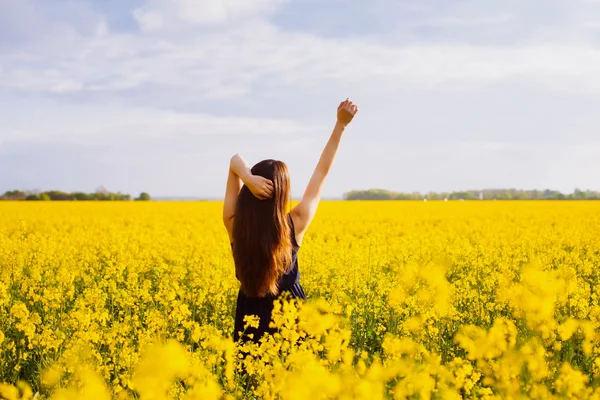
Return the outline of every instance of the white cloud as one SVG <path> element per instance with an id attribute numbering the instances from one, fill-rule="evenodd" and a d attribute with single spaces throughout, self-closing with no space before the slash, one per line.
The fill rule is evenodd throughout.
<path id="1" fill-rule="evenodd" d="M 539 87 L 572 92 L 600 94 L 600 77 L 595 66 L 600 65 L 600 48 L 585 40 L 567 42 L 523 41 L 514 45 L 478 45 L 456 42 L 425 41 L 397 44 L 385 44 L 376 37 L 322 37 L 315 34 L 285 31 L 269 22 L 266 17 L 286 0 L 220 0 L 150 0 L 143 6 L 131 12 L 145 35 L 111 32 L 103 16 L 87 16 L 98 21 L 94 35 L 75 35 L 75 31 L 67 29 L 71 35 L 45 39 L 43 45 L 30 49 L 29 60 L 24 49 L 4 53 L 0 71 L 0 88 L 39 93 L 106 93 L 118 97 L 134 90 L 147 90 L 160 96 L 165 92 L 176 93 L 182 98 L 218 99 L 239 98 L 249 95 L 263 81 L 294 87 L 299 90 L 308 85 L 353 85 L 375 90 L 411 84 L 427 89 L 443 86 L 455 89 L 505 81 L 536 83 Z M 512 13 L 438 16 L 428 20 L 439 24 L 484 26 L 490 24 L 501 24 L 512 20 Z M 227 29 L 193 28 L 194 24 L 214 23 L 227 23 Z"/>
<path id="2" fill-rule="evenodd" d="M 184 96 L 192 93 L 200 98 L 228 98 L 245 96 L 258 81 L 265 79 L 299 87 L 306 84 L 333 83 L 360 85 L 374 89 L 409 83 L 427 88 L 458 84 L 475 85 L 507 80 L 535 82 L 543 87 L 572 92 L 600 93 L 600 78 L 596 66 L 600 64 L 600 49 L 587 44 L 529 43 L 516 46 L 481 46 L 453 43 L 425 43 L 393 46 L 381 44 L 368 39 L 331 39 L 305 34 L 283 32 L 269 25 L 258 23 L 221 33 L 207 34 L 181 41 L 124 35 L 82 38 L 74 43 L 70 53 L 63 54 L 60 49 L 35 63 L 26 62 L 21 55 L 7 55 L 0 76 L 0 87 L 39 92 L 103 91 L 116 93 L 134 88 L 152 87 L 178 91 Z"/>
<path id="3" fill-rule="evenodd" d="M 305 135 L 323 128 L 321 127 L 279 118 L 262 118 L 233 116 L 219 116 L 203 113 L 189 113 L 129 107 L 90 105 L 61 105 L 44 102 L 42 107 L 35 112 L 35 118 L 30 118 L 30 114 L 13 115 L 8 112 L 2 113 L 3 127 L 0 133 L 0 139 L 7 141 L 19 141 L 42 142 L 52 140 L 80 144 L 94 144 L 117 143 L 132 137 L 153 138 L 174 138 L 182 136 L 209 136 L 217 137 L 242 135 L 247 137 L 266 136 L 285 137 L 291 135 Z"/>
<path id="4" fill-rule="evenodd" d="M 251 1 L 245 0 L 222 0 L 218 1 L 208 0 L 174 0 L 178 11 L 178 16 L 184 20 L 197 23 L 221 23 L 236 18 L 261 15 L 274 9 L 281 2 L 277 0 L 255 0 Z"/>
<path id="5" fill-rule="evenodd" d="M 324 144 L 329 129 L 319 124 L 332 115 L 322 109 L 339 93 L 356 95 L 363 106 L 340 153 L 338 182 L 328 188 L 330 194 L 376 184 L 395 190 L 439 190 L 519 183 L 529 188 L 555 184 L 570 185 L 576 173 L 581 185 L 593 181 L 592 167 L 598 166 L 596 151 L 586 145 L 593 140 L 600 95 L 600 48 L 594 42 L 592 24 L 576 23 L 593 18 L 582 9 L 553 26 L 555 14 L 522 36 L 519 30 L 536 21 L 511 9 L 476 7 L 469 10 L 424 6 L 410 29 L 433 23 L 424 35 L 409 34 L 398 41 L 362 32 L 362 25 L 344 34 L 280 27 L 271 16 L 283 0 L 166 1 L 150 0 L 137 9 L 124 11 L 138 25 L 119 30 L 113 15 L 101 15 L 94 8 L 78 5 L 84 18 L 80 22 L 68 20 L 70 2 L 65 3 L 59 18 L 49 17 L 46 8 L 29 7 L 32 18 L 26 24 L 40 29 L 17 32 L 28 40 L 2 42 L 2 31 L 7 25 L 0 24 L 0 142 L 21 142 L 21 149 L 48 142 L 85 146 L 92 155 L 103 153 L 103 165 L 126 165 L 143 158 L 149 160 L 136 179 L 151 179 L 165 195 L 177 184 L 185 187 L 185 178 L 168 178 L 165 168 L 173 175 L 194 168 L 199 159 L 211 165 L 205 172 L 213 193 L 223 182 L 212 164 L 225 163 L 230 150 L 250 151 L 253 158 L 284 156 L 307 180 L 321 148 L 312 146 L 319 140 Z M 515 29 L 513 41 L 462 40 L 461 36 L 445 37 L 444 32 L 464 31 L 472 35 Z M 409 170 L 427 159 L 441 164 L 418 176 L 400 177 L 397 186 L 384 171 Z M 569 157 L 561 155 L 562 146 L 577 142 L 580 147 L 568 147 Z M 15 155 L 14 148 L 2 146 L 4 156 Z M 552 174 L 560 167 L 564 169 L 559 178 Z M 584 157 L 587 164 L 578 164 L 578 157 Z M 0 22 L 11 18 L 0 15 Z"/>
<path id="6" fill-rule="evenodd" d="M 513 15 L 506 13 L 501 13 L 496 15 L 468 16 L 440 16 L 431 18 L 423 22 L 424 25 L 451 26 L 481 26 L 492 25 L 505 24 L 514 20 Z"/>
<path id="7" fill-rule="evenodd" d="M 285 0 L 221 0 L 217 1 L 211 0 L 150 0 L 147 4 L 133 11 L 133 15 L 142 31 L 153 31 L 170 25 L 172 27 L 185 23 L 204 25 L 216 25 L 234 22 L 249 18 L 263 17 L 274 11 Z"/>
<path id="8" fill-rule="evenodd" d="M 60 94 L 80 91 L 83 87 L 83 83 L 77 80 L 64 75 L 55 68 L 37 70 L 26 68 L 4 71 L 0 69 L 0 87 L 4 86 L 6 88 L 21 90 L 32 92 L 43 92 L 55 94 Z"/>
<path id="9" fill-rule="evenodd" d="M 138 24 L 140 29 L 145 32 L 156 30 L 162 28 L 164 23 L 162 15 L 156 12 L 150 11 L 146 11 L 142 9 L 137 9 L 132 12 L 134 18 Z"/>
<path id="10" fill-rule="evenodd" d="M 600 21 L 596 21 L 586 21 L 581 25 L 585 28 L 590 29 L 600 29 Z"/>
<path id="11" fill-rule="evenodd" d="M 470 141 L 461 143 L 460 148 L 469 151 L 498 151 L 514 149 L 521 149 L 525 148 L 529 149 L 533 149 L 534 145 L 525 145 L 521 143 L 507 142 L 501 142 L 479 141 Z"/>

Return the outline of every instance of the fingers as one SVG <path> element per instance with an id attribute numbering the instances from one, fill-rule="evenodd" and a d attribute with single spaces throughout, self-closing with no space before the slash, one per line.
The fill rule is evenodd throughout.
<path id="1" fill-rule="evenodd" d="M 262 193 L 261 193 L 254 196 L 260 200 L 264 200 L 268 199 L 272 197 L 272 194 Z"/>
<path id="2" fill-rule="evenodd" d="M 338 111 L 343 108 L 350 102 L 348 97 L 347 99 L 341 102 L 338 107 Z"/>
<path id="3" fill-rule="evenodd" d="M 260 200 L 264 200 L 272 197 L 274 192 L 274 186 L 272 181 L 268 179 L 264 178 L 262 180 L 262 184 L 260 190 L 259 198 Z"/>
<path id="4" fill-rule="evenodd" d="M 272 187 L 268 187 L 264 189 L 264 194 L 267 198 L 271 198 L 273 195 L 274 189 Z"/>
<path id="5" fill-rule="evenodd" d="M 264 192 L 269 195 L 273 193 L 274 187 L 273 183 L 271 180 L 265 179 L 263 189 Z"/>
<path id="6" fill-rule="evenodd" d="M 338 111 L 342 109 L 343 109 L 349 112 L 354 115 L 358 112 L 358 108 L 348 97 L 347 99 L 340 103 L 339 108 L 338 106 Z"/>

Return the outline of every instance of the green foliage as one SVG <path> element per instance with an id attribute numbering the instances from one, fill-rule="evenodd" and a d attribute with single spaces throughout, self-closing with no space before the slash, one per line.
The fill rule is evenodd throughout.
<path id="1" fill-rule="evenodd" d="M 0 200 L 7 200 L 48 201 L 50 200 L 55 201 L 131 201 L 131 195 L 120 193 L 122 192 L 112 193 L 104 190 L 93 193 L 76 192 L 68 193 L 57 190 L 46 191 L 41 193 L 25 192 L 16 190 L 4 192 L 4 195 L 0 196 Z M 150 196 L 146 193 L 141 194 L 146 195 L 149 201 Z"/>
<path id="2" fill-rule="evenodd" d="M 150 201 L 151 199 L 150 195 L 148 193 L 144 192 L 142 192 L 139 196 L 139 197 L 134 200 L 139 201 Z"/>
<path id="3" fill-rule="evenodd" d="M 26 196 L 26 193 L 18 190 L 15 190 L 11 191 L 7 191 L 2 197 L 1 195 L 1 199 L 6 200 L 25 200 Z"/>
<path id="4" fill-rule="evenodd" d="M 560 192 L 547 189 L 543 191 L 537 190 L 495 189 L 474 190 L 451 192 L 452 193 L 443 192 L 441 193 L 431 192 L 424 194 L 417 192 L 410 193 L 394 192 L 381 189 L 372 189 L 368 190 L 356 190 L 345 193 L 343 199 L 348 200 L 442 200 L 446 199 L 451 200 L 556 200 L 600 200 L 600 192 L 576 189 L 573 194 L 564 194 Z"/>

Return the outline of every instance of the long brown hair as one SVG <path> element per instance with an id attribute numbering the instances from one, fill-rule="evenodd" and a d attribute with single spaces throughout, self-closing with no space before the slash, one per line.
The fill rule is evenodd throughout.
<path id="1" fill-rule="evenodd" d="M 251 170 L 252 174 L 261 176 L 273 182 L 273 196 L 269 199 L 261 200 L 255 197 L 245 185 L 241 189 L 237 202 L 233 227 L 233 237 L 234 243 L 233 254 L 236 270 L 236 275 L 241 284 L 241 291 L 249 297 L 262 297 L 270 294 L 275 296 L 278 292 L 277 282 L 291 263 L 291 228 L 288 219 L 288 207 L 290 203 L 290 186 L 288 169 L 285 163 L 276 160 L 268 159 L 260 162 L 253 166 Z"/>

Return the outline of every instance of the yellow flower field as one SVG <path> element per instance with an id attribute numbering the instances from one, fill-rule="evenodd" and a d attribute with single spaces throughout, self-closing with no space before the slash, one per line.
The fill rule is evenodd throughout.
<path id="1" fill-rule="evenodd" d="M 304 304 L 281 301 L 273 320 L 281 331 L 258 346 L 237 347 L 232 340 L 234 306 L 238 288 L 227 235 L 220 219 L 222 203 L 0 202 L 0 383 L 0 398 L 83 398 L 200 399 L 245 398 L 288 399 L 363 398 L 373 400 L 387 398 L 600 398 L 600 202 L 489 202 L 323 202 L 299 252 L 301 282 L 310 300 Z"/>

